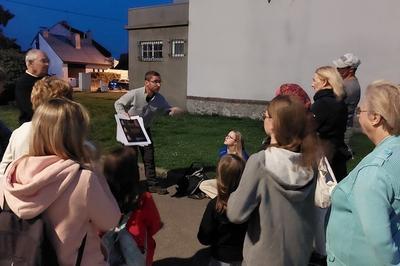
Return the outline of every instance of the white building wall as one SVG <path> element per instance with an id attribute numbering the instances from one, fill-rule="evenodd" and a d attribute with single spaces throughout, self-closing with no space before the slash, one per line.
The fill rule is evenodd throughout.
<path id="1" fill-rule="evenodd" d="M 40 50 L 44 51 L 47 55 L 50 60 L 49 68 L 48 73 L 51 75 L 56 75 L 56 76 L 65 80 L 68 80 L 68 70 L 63 63 L 63 62 L 60 58 L 48 44 L 44 38 L 39 34 L 38 39 L 39 37 L 39 44 Z"/>
<path id="2" fill-rule="evenodd" d="M 312 96 L 311 81 L 315 68 L 324 65 L 330 65 L 332 60 L 348 52 L 356 54 L 362 61 L 358 71 L 358 76 L 363 87 L 374 80 L 383 78 L 399 83 L 400 37 L 398 30 L 400 23 L 400 1 L 390 0 L 375 1 L 371 0 L 338 0 L 332 1 L 310 0 L 272 0 L 270 4 L 265 0 L 191 0 L 189 7 L 189 17 L 188 96 L 208 97 L 253 100 L 269 100 L 273 97 L 275 88 L 286 82 L 298 83 Z"/>

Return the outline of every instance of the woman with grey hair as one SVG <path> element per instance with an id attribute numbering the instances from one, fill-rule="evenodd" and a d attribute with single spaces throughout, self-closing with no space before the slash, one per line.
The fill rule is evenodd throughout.
<path id="1" fill-rule="evenodd" d="M 365 95 L 356 111 L 362 131 L 376 145 L 375 149 L 362 160 L 349 174 L 344 180 L 337 185 L 332 194 L 332 208 L 327 230 L 327 243 L 328 265 L 400 265 L 400 259 L 400 181 L 399 177 L 400 169 L 400 87 L 389 82 L 381 81 L 369 85 Z"/>

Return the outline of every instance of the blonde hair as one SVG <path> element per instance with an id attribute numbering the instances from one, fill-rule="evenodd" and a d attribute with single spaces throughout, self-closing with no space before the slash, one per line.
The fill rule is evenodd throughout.
<path id="1" fill-rule="evenodd" d="M 69 83 L 55 76 L 45 77 L 35 83 L 32 90 L 31 97 L 32 106 L 33 110 L 36 110 L 38 106 L 39 106 L 50 99 L 55 98 L 59 98 L 64 97 L 72 100 L 72 95 L 73 91 Z"/>
<path id="2" fill-rule="evenodd" d="M 383 119 L 383 129 L 388 132 L 392 135 L 400 135 L 400 88 L 399 86 L 387 81 L 375 81 L 368 86 L 366 90 L 364 100 L 362 101 L 366 104 L 367 112 L 372 113 L 379 114 Z"/>
<path id="3" fill-rule="evenodd" d="M 345 92 L 343 88 L 343 80 L 336 68 L 329 66 L 322 66 L 324 67 L 319 67 L 315 72 L 322 80 L 327 82 L 328 86 L 332 88 L 335 95 L 338 100 L 342 100 L 345 96 Z"/>
<path id="4" fill-rule="evenodd" d="M 244 139 L 242 135 L 239 131 L 232 130 L 228 132 L 229 135 L 229 132 L 233 132 L 235 135 L 235 139 L 234 152 L 230 154 L 235 154 L 242 158 L 242 159 L 244 158 L 243 154 L 244 146 Z M 228 154 L 229 152 L 229 147 L 228 149 Z"/>
<path id="5" fill-rule="evenodd" d="M 63 159 L 70 159 L 82 164 L 90 163 L 90 153 L 86 151 L 84 144 L 88 130 L 90 120 L 89 115 L 85 108 L 80 104 L 64 98 L 54 98 L 39 106 L 35 112 L 32 121 L 32 132 L 29 150 L 29 155 L 34 156 L 56 155 Z"/>

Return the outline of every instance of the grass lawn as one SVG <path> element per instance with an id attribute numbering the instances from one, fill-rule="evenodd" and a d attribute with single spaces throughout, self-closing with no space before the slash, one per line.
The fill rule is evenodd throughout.
<path id="1" fill-rule="evenodd" d="M 265 135 L 262 122 L 254 120 L 242 118 L 231 118 L 216 116 L 203 116 L 197 115 L 185 114 L 178 117 L 159 117 L 152 128 L 152 133 L 155 145 L 156 155 L 156 166 L 168 169 L 179 168 L 189 166 L 191 162 L 200 162 L 207 165 L 215 165 L 217 158 L 217 153 L 219 148 L 222 144 L 225 136 L 229 130 L 234 129 L 239 130 L 245 138 L 246 146 L 246 150 L 250 153 L 256 152 L 260 146 Z M 121 93 L 80 93 L 74 93 L 75 100 L 81 103 L 89 110 L 91 117 L 91 126 L 90 139 L 94 141 L 102 150 L 105 153 L 120 145 L 115 139 L 114 101 L 121 96 Z M 362 134 L 355 134 L 353 138 L 353 148 L 357 157 L 349 162 L 349 169 L 351 169 L 368 153 L 372 150 L 373 146 L 371 142 Z M 7 106 L 0 106 L 0 119 L 4 121 L 12 130 L 18 126 L 17 118 L 18 113 L 15 107 Z"/>

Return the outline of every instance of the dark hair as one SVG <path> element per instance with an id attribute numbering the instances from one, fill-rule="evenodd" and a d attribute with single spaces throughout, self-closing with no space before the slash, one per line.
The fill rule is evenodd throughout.
<path id="1" fill-rule="evenodd" d="M 140 196 L 144 191 L 139 182 L 140 178 L 137 160 L 137 152 L 133 149 L 129 147 L 121 147 L 114 150 L 105 157 L 103 171 L 104 169 L 104 174 L 110 187 L 111 191 L 115 198 L 121 210 L 121 212 L 125 214 L 138 208 L 139 200 Z"/>
<path id="2" fill-rule="evenodd" d="M 245 167 L 245 162 L 242 158 L 237 155 L 233 154 L 227 154 L 220 159 L 217 168 L 217 188 L 218 194 L 216 204 L 216 208 L 217 212 L 222 213 L 226 211 L 227 204 L 230 194 L 235 191 L 239 184 L 241 176 Z"/>
<path id="3" fill-rule="evenodd" d="M 161 77 L 161 76 L 158 72 L 154 71 L 149 71 L 147 72 L 146 72 L 145 76 L 145 80 L 150 81 L 150 79 L 154 76 Z"/>

